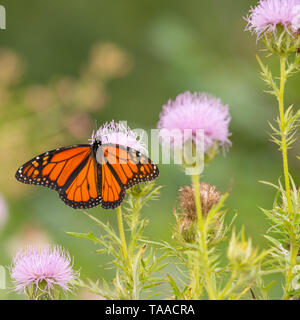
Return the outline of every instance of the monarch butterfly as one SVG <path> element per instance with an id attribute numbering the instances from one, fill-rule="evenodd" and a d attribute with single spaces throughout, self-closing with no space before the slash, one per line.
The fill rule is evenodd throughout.
<path id="1" fill-rule="evenodd" d="M 118 207 L 124 199 L 125 194 L 125 190 L 140 182 L 152 180 L 159 175 L 159 171 L 156 165 L 152 163 L 150 159 L 143 155 L 137 150 L 117 144 L 104 144 L 100 141 L 95 140 L 90 144 L 84 144 L 68 146 L 45 152 L 29 161 L 18 169 L 15 176 L 18 181 L 28 184 L 32 184 L 44 186 L 51 188 L 57 191 L 61 199 L 69 206 L 75 209 L 84 209 L 91 208 L 100 204 L 104 209 L 112 209 Z"/>

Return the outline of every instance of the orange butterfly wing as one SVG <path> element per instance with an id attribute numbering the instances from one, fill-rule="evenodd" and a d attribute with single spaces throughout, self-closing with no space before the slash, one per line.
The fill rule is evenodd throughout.
<path id="1" fill-rule="evenodd" d="M 136 150 L 117 145 L 99 145 L 97 152 L 92 145 L 76 145 L 49 151 L 34 158 L 23 165 L 16 173 L 17 180 L 27 184 L 32 184 L 45 186 L 58 191 L 60 197 L 67 205 L 76 209 L 81 208 L 90 208 L 101 204 L 103 208 L 110 209 L 118 207 L 124 199 L 126 189 L 140 182 L 152 180 L 158 176 L 159 171 L 156 165 L 152 163 L 150 159 L 142 155 Z M 96 157 L 99 149 L 97 160 Z"/>
<path id="2" fill-rule="evenodd" d="M 73 174 L 75 177 L 66 184 L 63 190 L 59 194 L 61 199 L 68 205 L 76 209 L 79 208 L 90 208 L 98 205 L 102 202 L 102 198 L 99 189 L 99 176 L 97 173 L 97 164 L 92 153 L 88 158 Z"/>
<path id="3" fill-rule="evenodd" d="M 74 208 L 90 208 L 101 203 L 102 199 L 99 193 L 97 170 L 97 165 L 90 145 L 77 145 L 49 151 L 38 156 L 23 165 L 16 173 L 16 179 L 24 183 L 40 185 L 48 187 L 58 191 L 61 199 L 68 205 Z"/>
<path id="4" fill-rule="evenodd" d="M 107 208 L 114 208 L 120 205 L 125 195 L 125 190 L 138 183 L 152 180 L 159 175 L 159 171 L 156 165 L 152 163 L 150 159 L 140 154 L 140 152 L 128 147 L 127 148 L 119 145 L 111 145 L 107 144 L 101 146 L 102 149 L 99 157 L 102 168 L 102 183 L 101 187 L 102 203 L 102 207 Z"/>

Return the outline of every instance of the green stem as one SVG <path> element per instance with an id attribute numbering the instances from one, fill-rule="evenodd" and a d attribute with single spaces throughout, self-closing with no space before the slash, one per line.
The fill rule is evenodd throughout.
<path id="1" fill-rule="evenodd" d="M 198 222 L 202 240 L 205 240 L 204 227 L 204 222 L 202 212 L 201 200 L 200 195 L 200 194 L 199 175 L 193 175 L 192 178 L 192 180 L 194 188 L 194 192 L 195 202 L 197 214 L 197 222 Z"/>
<path id="2" fill-rule="evenodd" d="M 137 230 L 138 226 L 140 223 L 140 219 L 139 215 L 141 208 L 141 200 L 139 196 L 130 196 L 134 198 L 132 200 L 135 204 L 132 209 L 131 216 L 130 224 L 129 225 L 131 233 L 131 235 L 128 248 L 130 258 L 131 257 L 132 257 L 134 253 L 134 249 L 136 248 L 137 234 Z"/>
<path id="3" fill-rule="evenodd" d="M 286 56 L 283 54 L 280 58 L 280 89 L 278 99 L 279 104 L 280 120 L 280 127 L 282 142 L 281 149 L 282 151 L 283 167 L 285 184 L 287 203 L 289 215 L 292 221 L 292 205 L 290 189 L 290 185 L 288 165 L 287 148 L 286 126 L 284 114 L 284 93 L 286 78 Z"/>
<path id="4" fill-rule="evenodd" d="M 207 225 L 204 221 L 203 214 L 202 216 L 202 211 L 200 193 L 199 179 L 199 175 L 192 175 L 192 181 L 194 188 L 194 192 L 195 202 L 197 214 L 197 220 L 200 233 L 200 237 L 199 241 L 201 258 L 203 261 L 204 273 L 204 277 L 206 285 L 208 296 L 210 300 L 215 300 L 216 296 L 213 285 L 212 280 L 212 273 L 210 267 L 206 240 L 207 232 Z M 197 270 L 199 275 L 199 256 L 197 256 L 197 261 L 195 262 L 195 266 L 194 270 Z M 196 276 L 198 282 L 199 280 L 199 276 Z"/>
<path id="5" fill-rule="evenodd" d="M 231 272 L 231 276 L 226 285 L 223 289 L 221 293 L 219 294 L 218 299 L 219 300 L 223 300 L 226 295 L 228 296 L 230 294 L 232 285 L 234 280 L 235 280 L 236 276 L 236 274 L 235 270 L 232 270 Z"/>
<path id="6" fill-rule="evenodd" d="M 286 281 L 285 294 L 283 298 L 284 300 L 288 300 L 290 297 L 288 293 L 292 288 L 291 287 L 291 283 L 293 276 L 293 269 L 294 267 L 297 263 L 297 261 L 296 261 L 299 250 L 299 246 L 292 241 L 291 240 L 290 255 L 290 261 L 286 277 Z"/>
<path id="7" fill-rule="evenodd" d="M 280 90 L 278 98 L 279 105 L 280 119 L 280 128 L 282 141 L 281 142 L 282 157 L 283 161 L 283 166 L 285 185 L 287 204 L 290 222 L 294 220 L 294 216 L 290 188 L 290 183 L 288 165 L 287 147 L 286 124 L 284 114 L 284 93 L 285 85 L 287 77 L 286 64 L 286 56 L 282 55 L 280 58 Z M 293 276 L 293 269 L 296 264 L 296 260 L 298 253 L 299 247 L 296 243 L 293 231 L 290 235 L 290 257 L 287 268 L 286 277 L 286 283 L 285 290 L 284 299 L 289 299 L 288 293 L 291 289 L 291 283 Z"/>
<path id="8" fill-rule="evenodd" d="M 194 267 L 191 275 L 192 280 L 191 285 L 191 299 L 199 300 L 201 295 L 202 289 L 201 281 L 200 277 L 199 262 L 199 256 L 197 253 L 195 258 L 193 255 L 191 260 L 190 258 L 188 264 Z"/>
<path id="9" fill-rule="evenodd" d="M 122 212 L 121 207 L 120 205 L 117 209 L 118 226 L 120 235 L 121 242 L 123 254 L 125 259 L 129 258 L 128 257 L 126 241 L 124 230 L 122 216 Z"/>

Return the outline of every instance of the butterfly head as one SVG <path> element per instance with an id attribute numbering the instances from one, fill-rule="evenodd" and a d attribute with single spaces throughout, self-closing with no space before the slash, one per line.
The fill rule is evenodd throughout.
<path id="1" fill-rule="evenodd" d="M 94 146 L 95 144 L 97 147 L 102 145 L 102 143 L 101 139 L 99 135 L 97 135 L 97 131 L 93 130 L 92 135 L 90 139 L 87 139 L 90 141 L 90 145 Z"/>
<path id="2" fill-rule="evenodd" d="M 96 155 L 98 150 L 99 150 L 99 146 L 100 148 L 102 144 L 102 141 L 100 140 L 95 139 L 91 144 L 91 145 L 94 155 Z"/>

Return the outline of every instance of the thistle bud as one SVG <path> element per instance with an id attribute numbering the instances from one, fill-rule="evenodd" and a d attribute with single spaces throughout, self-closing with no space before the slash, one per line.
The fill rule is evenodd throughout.
<path id="1" fill-rule="evenodd" d="M 193 187 L 187 186 L 183 186 L 179 191 L 179 207 L 180 213 L 175 213 L 177 220 L 179 228 L 179 232 L 186 242 L 191 242 L 195 239 L 196 231 L 197 212 L 196 207 Z M 217 191 L 215 186 L 212 186 L 207 183 L 203 182 L 200 185 L 200 194 L 199 194 L 201 202 L 202 210 L 203 217 L 206 217 L 211 208 L 219 202 L 221 196 L 220 192 Z"/>
<path id="2" fill-rule="evenodd" d="M 258 252 L 258 249 L 254 248 L 252 244 L 251 239 L 246 240 L 243 229 L 240 235 L 236 235 L 234 231 L 233 231 L 231 239 L 229 243 L 227 254 L 228 259 L 230 263 L 235 270 L 241 270 L 249 272 L 249 275 L 256 270 L 256 266 L 260 263 L 267 254 L 267 251 Z"/>
<path id="3" fill-rule="evenodd" d="M 192 221 L 196 220 L 197 216 L 193 187 L 185 186 L 179 190 L 179 205 L 182 213 L 188 216 Z M 200 195 L 203 216 L 205 217 L 213 206 L 219 202 L 221 196 L 220 192 L 217 191 L 215 186 L 212 186 L 204 182 L 200 182 Z"/>
<path id="4" fill-rule="evenodd" d="M 252 251 L 252 247 L 251 240 L 247 241 L 240 241 L 233 235 L 230 242 L 227 254 L 228 255 L 228 259 L 234 264 L 243 266 L 248 264 L 250 257 L 251 259 Z"/>

